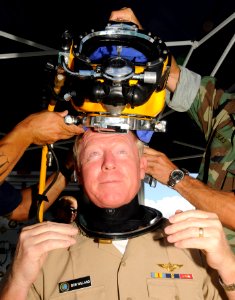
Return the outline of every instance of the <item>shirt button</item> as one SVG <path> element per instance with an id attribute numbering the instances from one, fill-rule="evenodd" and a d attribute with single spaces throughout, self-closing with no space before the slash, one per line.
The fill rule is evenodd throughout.
<path id="1" fill-rule="evenodd" d="M 126 266 L 126 262 L 122 262 L 122 266 L 125 267 Z M 127 300 L 131 299 L 132 298 L 127 298 Z"/>

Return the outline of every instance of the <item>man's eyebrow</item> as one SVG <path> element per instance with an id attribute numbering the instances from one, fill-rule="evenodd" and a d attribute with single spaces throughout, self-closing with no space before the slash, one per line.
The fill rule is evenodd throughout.
<path id="1" fill-rule="evenodd" d="M 94 145 L 90 145 L 84 148 L 85 151 L 90 150 L 96 150 L 97 148 L 97 150 L 102 148 L 103 147 L 99 145 L 99 146 L 95 144 Z"/>

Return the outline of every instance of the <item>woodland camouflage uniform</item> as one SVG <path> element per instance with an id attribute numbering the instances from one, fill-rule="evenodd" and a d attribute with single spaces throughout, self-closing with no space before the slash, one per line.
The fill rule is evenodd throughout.
<path id="1" fill-rule="evenodd" d="M 196 97 L 188 112 L 193 119 L 194 119 L 204 134 L 207 145 L 200 168 L 198 178 L 206 184 L 214 189 L 226 191 L 235 191 L 235 94 L 227 93 L 222 90 L 215 87 L 216 79 L 212 77 L 203 77 L 201 83 L 200 88 Z"/>

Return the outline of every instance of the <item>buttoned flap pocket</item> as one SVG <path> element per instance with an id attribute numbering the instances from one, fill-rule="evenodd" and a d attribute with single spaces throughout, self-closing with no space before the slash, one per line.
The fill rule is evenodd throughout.
<path id="1" fill-rule="evenodd" d="M 201 289 L 196 282 L 190 279 L 169 279 L 160 278 L 156 279 L 147 279 L 147 283 L 149 299 L 156 300 L 174 300 L 178 299 L 183 300 L 200 300 L 204 299 L 202 291 L 202 287 Z"/>
<path id="2" fill-rule="evenodd" d="M 71 291 L 65 292 L 55 296 L 49 298 L 52 300 L 95 300 L 106 300 L 108 299 L 105 294 L 105 290 L 104 286 L 100 286 L 96 287 L 91 287 L 85 288 L 78 290 Z"/>

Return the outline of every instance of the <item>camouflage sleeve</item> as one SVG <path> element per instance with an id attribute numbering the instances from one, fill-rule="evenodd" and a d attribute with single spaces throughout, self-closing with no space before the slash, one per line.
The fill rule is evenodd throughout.
<path id="1" fill-rule="evenodd" d="M 180 78 L 175 91 L 172 98 L 170 96 L 170 92 L 167 92 L 167 94 L 166 101 L 168 106 L 174 110 L 181 112 L 186 111 L 189 109 L 195 98 L 197 94 L 198 90 L 200 86 L 201 76 L 191 71 L 184 67 L 180 66 L 181 71 L 180 76 Z"/>
<path id="2" fill-rule="evenodd" d="M 205 139 L 208 140 L 209 136 L 210 136 L 211 132 L 215 126 L 216 118 L 222 107 L 226 104 L 229 99 L 232 99 L 232 94 L 227 93 L 220 89 L 216 89 L 216 79 L 210 76 L 206 76 L 202 78 L 199 90 L 188 112 L 192 118 L 197 124 L 205 135 Z"/>
<path id="3" fill-rule="evenodd" d="M 197 124 L 204 134 L 207 146 L 200 166 L 198 178 L 209 186 L 219 190 L 230 191 L 235 190 L 235 163 L 234 159 L 235 155 L 235 146 L 234 142 L 235 132 L 235 94 L 228 93 L 216 87 L 216 78 L 207 76 L 202 78 L 200 88 L 188 112 L 191 117 Z"/>

